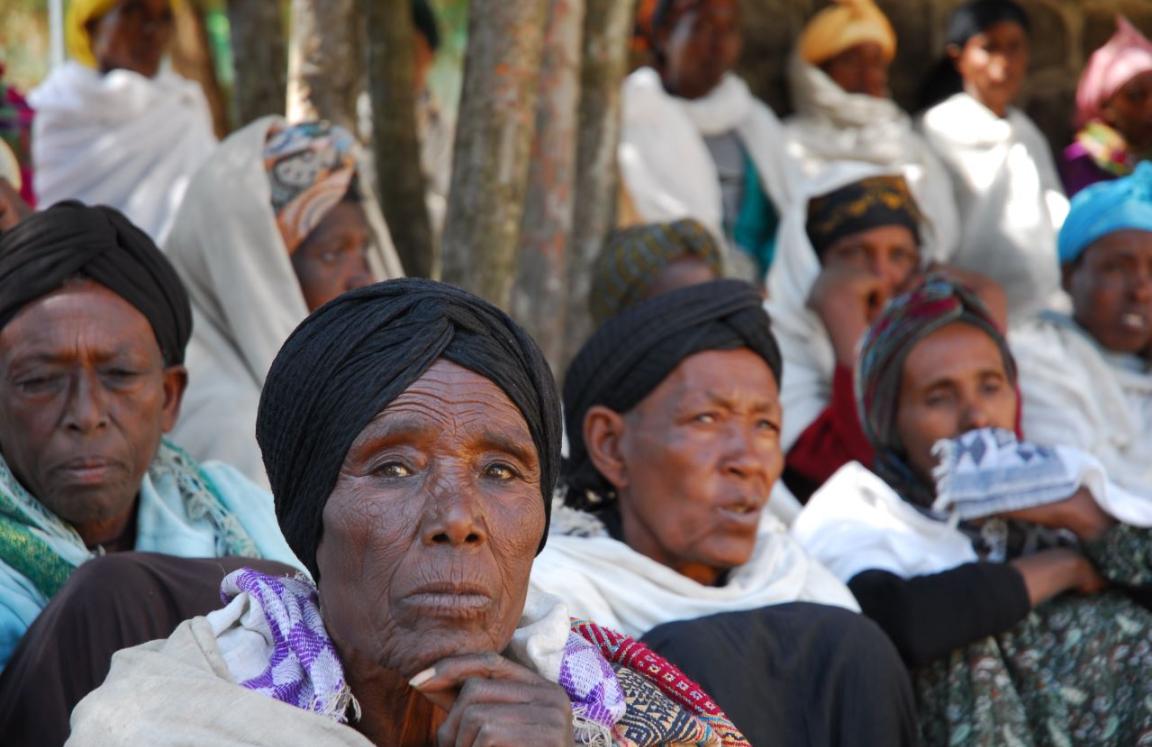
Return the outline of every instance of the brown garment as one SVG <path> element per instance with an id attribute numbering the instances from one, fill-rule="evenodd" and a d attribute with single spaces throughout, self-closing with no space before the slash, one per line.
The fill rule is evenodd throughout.
<path id="1" fill-rule="evenodd" d="M 182 621 L 223 607 L 218 586 L 225 575 L 238 568 L 251 567 L 268 574 L 287 575 L 298 573 L 295 568 L 273 561 L 239 557 L 191 559 L 152 553 L 122 552 L 97 558 L 80 565 L 29 628 L 0 676 L 0 734 L 5 747 L 55 747 L 64 744 L 69 734 L 69 716 L 75 704 L 104 681 L 115 651 L 169 636 Z"/>

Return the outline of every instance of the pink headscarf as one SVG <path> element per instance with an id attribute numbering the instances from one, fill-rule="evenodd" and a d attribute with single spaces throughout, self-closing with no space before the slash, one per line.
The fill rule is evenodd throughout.
<path id="1" fill-rule="evenodd" d="M 1079 81 L 1076 98 L 1077 106 L 1077 127 L 1082 127 L 1091 121 L 1100 117 L 1102 105 L 1130 80 L 1139 74 L 1152 70 L 1152 43 L 1124 17 L 1117 15 L 1117 31 L 1106 44 L 1093 53 Z"/>

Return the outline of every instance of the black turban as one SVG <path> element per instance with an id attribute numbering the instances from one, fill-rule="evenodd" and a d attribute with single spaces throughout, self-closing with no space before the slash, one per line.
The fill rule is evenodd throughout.
<path id="1" fill-rule="evenodd" d="M 750 284 L 734 280 L 718 280 L 672 291 L 637 304 L 605 322 L 583 346 L 567 372 L 564 388 L 565 423 L 569 444 L 569 459 L 565 462 L 563 480 L 568 504 L 578 508 L 590 508 L 611 498 L 612 488 L 591 463 L 583 437 L 583 423 L 588 409 L 598 404 L 620 413 L 629 412 L 649 395 L 685 358 L 703 351 L 747 348 L 761 356 L 780 382 L 782 361 L 761 296 Z"/>
<path id="2" fill-rule="evenodd" d="M 1030 20 L 1025 10 L 1013 0 L 974 0 L 955 9 L 949 19 L 945 40 L 946 45 L 953 45 L 962 48 L 974 37 L 1002 22 L 1016 23 L 1026 32 L 1030 32 Z"/>
<path id="3" fill-rule="evenodd" d="M 844 237 L 882 226 L 897 225 L 908 228 L 919 246 L 920 240 L 920 224 L 923 218 L 904 178 L 896 175 L 864 178 L 808 201 L 806 232 L 817 255 L 820 259 L 831 245 Z"/>
<path id="4" fill-rule="evenodd" d="M 536 343 L 504 313 L 487 302 L 458 288 L 427 280 L 403 279 L 383 282 L 342 295 L 310 315 L 289 337 L 271 366 L 260 397 L 256 433 L 275 500 L 278 520 L 289 545 L 318 581 L 315 553 L 322 533 L 322 514 L 350 446 L 366 425 L 441 358 L 486 377 L 503 390 L 525 419 L 540 459 L 542 497 L 547 518 L 559 470 L 561 433 L 559 397 L 548 365 Z"/>
<path id="5" fill-rule="evenodd" d="M 0 238 L 0 330 L 25 306 L 61 288 L 68 279 L 79 277 L 88 278 L 110 289 L 136 308 L 149 320 L 167 366 L 182 363 L 192 327 L 192 312 L 186 291 L 175 270 L 151 238 L 115 209 L 103 206 L 90 207 L 74 201 L 59 203 L 24 220 Z"/>

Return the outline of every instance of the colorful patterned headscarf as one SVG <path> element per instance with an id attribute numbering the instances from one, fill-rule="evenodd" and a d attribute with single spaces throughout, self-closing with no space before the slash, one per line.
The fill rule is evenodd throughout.
<path id="1" fill-rule="evenodd" d="M 719 278 L 723 274 L 721 251 L 715 239 L 702 224 L 692 219 L 684 219 L 669 223 L 658 223 L 635 226 L 613 231 L 608 237 L 593 266 L 589 303 L 591 314 L 596 323 L 600 324 L 643 298 L 654 277 L 666 266 L 677 260 L 690 257 L 696 258 L 707 264 Z"/>
<path id="2" fill-rule="evenodd" d="M 863 179 L 840 188 L 830 193 L 813 198 L 808 203 L 806 233 L 818 256 L 822 257 L 827 248 L 843 237 L 882 226 L 899 225 L 910 229 L 918 245 L 923 216 L 903 177 L 896 175 L 882 175 Z"/>
<path id="3" fill-rule="evenodd" d="M 876 454 L 873 470 L 906 499 L 921 505 L 931 505 L 935 489 L 931 483 L 914 472 L 906 461 L 906 449 L 900 440 L 896 425 L 904 360 L 917 343 L 943 327 L 956 322 L 967 323 L 985 332 L 998 344 L 1010 382 L 1016 386 L 1017 367 L 1003 334 L 982 303 L 969 291 L 939 276 L 931 275 L 913 290 L 894 299 L 875 321 L 864 338 L 855 372 L 855 387 L 861 425 Z"/>
<path id="4" fill-rule="evenodd" d="M 1077 193 L 1071 203 L 1070 211 L 1059 233 L 1058 242 L 1059 259 L 1062 264 L 1076 261 L 1090 245 L 1107 235 L 1120 230 L 1132 229 L 1152 232 L 1152 163 L 1142 162 L 1130 176 L 1094 184 Z"/>
<path id="5" fill-rule="evenodd" d="M 811 65 L 819 65 L 854 46 L 867 43 L 877 43 L 882 49 L 886 60 L 891 62 L 896 52 L 896 35 L 888 19 L 872 0 L 839 0 L 831 6 L 817 13 L 805 26 L 798 40 L 799 55 Z"/>
<path id="6" fill-rule="evenodd" d="M 270 132 L 264 151 L 264 163 L 270 182 L 272 207 L 276 215 L 276 222 L 288 253 L 294 253 L 307 236 L 348 193 L 356 172 L 356 140 L 345 128 L 324 121 L 297 124 Z"/>
<path id="7" fill-rule="evenodd" d="M 1152 42 L 1122 16 L 1116 16 L 1117 29 L 1108 42 L 1093 53 L 1081 76 L 1076 92 L 1077 114 L 1077 126 L 1082 127 L 1101 117 L 1101 106 L 1129 81 L 1136 76 L 1152 70 Z"/>

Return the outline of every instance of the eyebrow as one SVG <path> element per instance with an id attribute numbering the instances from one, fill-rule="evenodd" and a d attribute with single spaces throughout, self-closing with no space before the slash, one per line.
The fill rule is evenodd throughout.
<path id="1" fill-rule="evenodd" d="M 384 440 L 390 443 L 406 440 L 423 440 L 442 429 L 427 417 L 405 413 L 401 414 L 391 413 L 384 417 L 383 413 L 368 424 L 364 436 L 365 442 L 373 440 Z M 468 433 L 469 439 L 477 443 L 485 450 L 502 452 L 507 454 L 526 465 L 536 465 L 538 461 L 535 455 L 535 448 L 526 448 L 508 435 L 485 425 L 474 431 Z"/>
<path id="2" fill-rule="evenodd" d="M 731 398 L 712 390 L 705 390 L 700 394 L 712 404 L 720 406 L 730 410 L 736 409 Z M 762 413 L 766 412 L 771 413 L 779 412 L 782 409 L 780 403 L 769 400 L 765 400 L 757 403 L 751 408 L 753 412 L 758 412 Z"/>

